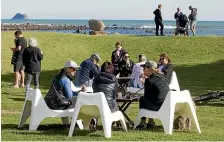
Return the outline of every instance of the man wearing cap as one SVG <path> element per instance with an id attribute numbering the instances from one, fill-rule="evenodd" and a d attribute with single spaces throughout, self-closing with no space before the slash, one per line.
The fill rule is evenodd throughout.
<path id="1" fill-rule="evenodd" d="M 158 64 L 154 61 L 147 61 L 144 65 L 140 65 L 144 68 L 145 82 L 144 96 L 140 98 L 139 103 L 139 108 L 142 109 L 142 108 L 154 111 L 158 111 L 163 103 L 165 99 L 167 94 L 170 89 L 166 80 L 163 74 L 159 74 L 159 70 L 157 68 Z M 142 118 L 140 125 L 138 125 L 136 129 L 145 129 L 146 119 L 147 118 L 143 117 Z M 148 123 L 146 128 L 150 128 L 155 126 L 153 119 L 149 119 Z"/>
<path id="2" fill-rule="evenodd" d="M 80 86 L 92 87 L 93 79 L 95 77 L 100 73 L 100 65 L 99 67 L 98 63 L 101 59 L 99 55 L 95 53 L 93 54 L 92 54 L 90 58 L 82 62 L 80 66 L 81 67 L 79 71 L 77 73 L 75 79 L 76 77 L 75 82 L 75 86 L 79 87 Z"/>
<path id="3" fill-rule="evenodd" d="M 65 65 L 54 78 L 52 85 L 44 99 L 45 99 L 46 103 L 50 109 L 66 109 L 68 108 L 67 104 L 66 106 L 61 106 L 60 102 L 57 102 L 60 100 L 56 97 L 57 95 L 55 94 L 58 94 L 65 97 L 65 98 L 70 99 L 72 100 L 73 108 L 75 104 L 76 97 L 72 97 L 77 95 L 79 91 L 77 92 L 73 92 L 71 88 L 71 86 L 72 80 L 76 73 L 79 67 L 74 61 L 67 61 Z M 84 87 L 82 87 L 80 91 L 84 91 L 87 89 Z"/>

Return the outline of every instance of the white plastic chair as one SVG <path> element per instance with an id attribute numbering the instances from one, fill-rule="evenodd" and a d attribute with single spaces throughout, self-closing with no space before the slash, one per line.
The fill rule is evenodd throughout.
<path id="1" fill-rule="evenodd" d="M 174 72 L 173 70 L 171 77 L 170 83 L 169 86 L 171 90 L 181 91 L 180 90 L 180 89 L 178 81 L 176 74 L 175 70 Z"/>
<path id="2" fill-rule="evenodd" d="M 78 95 L 75 107 L 74 113 L 73 113 L 71 125 L 70 124 L 69 136 L 72 136 L 77 119 L 78 118 L 82 119 L 83 121 L 84 129 L 89 129 L 89 125 L 91 118 L 98 116 L 101 116 L 102 120 L 103 127 L 104 131 L 104 134 L 106 138 L 110 138 L 111 136 L 111 126 L 113 121 L 120 121 L 122 125 L 123 130 L 126 131 L 127 131 L 127 129 L 123 115 L 121 111 L 111 112 L 111 111 L 106 100 L 104 93 L 100 92 L 96 93 L 88 93 L 80 92 Z M 81 115 L 79 113 L 80 111 Z"/>
<path id="3" fill-rule="evenodd" d="M 175 113 L 179 115 L 185 116 L 189 116 L 195 122 L 198 132 L 201 133 L 201 132 L 196 114 L 196 111 L 195 111 L 193 102 L 191 98 L 190 93 L 188 90 L 183 90 L 185 91 L 169 91 L 165 100 L 164 101 L 164 102 L 159 110 L 160 111 L 153 111 L 145 109 L 140 109 L 140 110 L 136 118 L 134 126 L 134 130 L 140 123 L 140 119 L 143 117 L 152 118 L 157 118 L 161 120 L 164 130 L 166 134 L 172 134 L 173 128 L 174 115 Z"/>
<path id="4" fill-rule="evenodd" d="M 71 117 L 74 111 L 74 107 L 73 109 L 61 110 L 53 110 L 49 109 L 45 102 L 39 89 L 29 89 L 27 93 L 21 115 L 20 120 L 18 127 L 22 127 L 28 118 L 31 117 L 30 119 L 29 130 L 36 130 L 43 119 L 47 117 L 61 117 L 63 124 L 70 124 L 69 119 L 69 117 Z M 77 123 L 81 129 L 83 128 L 81 120 L 80 119 Z"/>

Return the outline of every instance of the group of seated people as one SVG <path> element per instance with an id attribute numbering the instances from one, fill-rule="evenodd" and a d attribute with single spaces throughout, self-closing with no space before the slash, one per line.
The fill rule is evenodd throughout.
<path id="1" fill-rule="evenodd" d="M 139 109 L 143 108 L 157 111 L 161 106 L 169 90 L 169 84 L 171 76 L 172 70 L 173 72 L 171 61 L 167 54 L 162 54 L 159 59 L 158 63 L 154 61 L 147 61 L 146 55 L 142 54 L 138 55 L 139 63 L 134 64 L 134 62 L 129 59 L 129 53 L 122 49 L 122 43 L 120 42 L 115 43 L 116 50 L 112 52 L 111 62 L 109 61 L 104 62 L 100 68 L 99 64 L 98 64 L 101 59 L 98 54 L 92 54 L 90 58 L 84 61 L 78 66 L 75 61 L 69 61 L 65 63 L 65 65 L 54 78 L 51 86 L 45 98 L 46 103 L 50 109 L 63 109 L 74 108 L 77 96 L 80 91 L 86 91 L 88 86 L 93 88 L 93 92 L 102 92 L 104 93 L 110 109 L 113 112 L 119 110 L 116 100 L 118 90 L 119 83 L 117 77 L 118 73 L 120 77 L 131 77 L 130 86 L 140 88 L 144 88 L 144 96 L 140 98 L 139 103 Z M 71 100 L 71 105 L 65 105 L 56 97 L 59 95 L 64 97 L 62 98 Z M 146 118 L 142 118 L 142 122 L 137 128 L 143 129 L 141 128 L 144 127 L 145 119 Z M 78 91 L 74 92 L 71 87 L 74 82 L 74 86 L 81 88 Z M 151 127 L 153 121 L 150 119 L 149 123 Z M 73 81 L 74 76 L 75 80 Z"/>

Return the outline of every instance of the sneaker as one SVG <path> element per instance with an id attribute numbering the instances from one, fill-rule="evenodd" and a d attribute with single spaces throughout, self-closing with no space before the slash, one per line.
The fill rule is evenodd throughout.
<path id="1" fill-rule="evenodd" d="M 146 129 L 150 129 L 155 128 L 156 124 L 155 126 L 155 122 L 149 122 L 151 123 L 147 123 L 147 125 Z"/>
<path id="2" fill-rule="evenodd" d="M 145 125 L 147 124 L 141 123 L 136 127 L 136 130 L 145 130 Z"/>

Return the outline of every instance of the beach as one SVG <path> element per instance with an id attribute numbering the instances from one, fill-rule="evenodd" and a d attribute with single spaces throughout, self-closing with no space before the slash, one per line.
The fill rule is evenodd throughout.
<path id="1" fill-rule="evenodd" d="M 22 30 L 31 30 L 44 31 L 55 32 L 72 33 L 76 33 L 78 29 L 82 30 L 78 33 L 88 34 L 90 30 L 88 26 L 88 21 L 90 20 L 84 20 L 62 19 L 42 19 L 18 20 L 2 19 L 2 31 L 11 30 L 15 30 L 19 28 Z M 102 20 L 105 24 L 106 25 L 105 32 L 109 34 L 114 34 L 114 33 L 118 34 L 141 35 L 155 35 L 155 26 L 154 21 L 150 20 Z M 220 36 L 224 36 L 224 22 L 222 21 L 198 21 L 197 24 L 197 35 L 200 36 L 209 36 L 213 35 Z M 173 33 L 176 27 L 175 26 L 175 21 L 164 21 L 165 34 L 168 35 L 173 35 Z"/>

